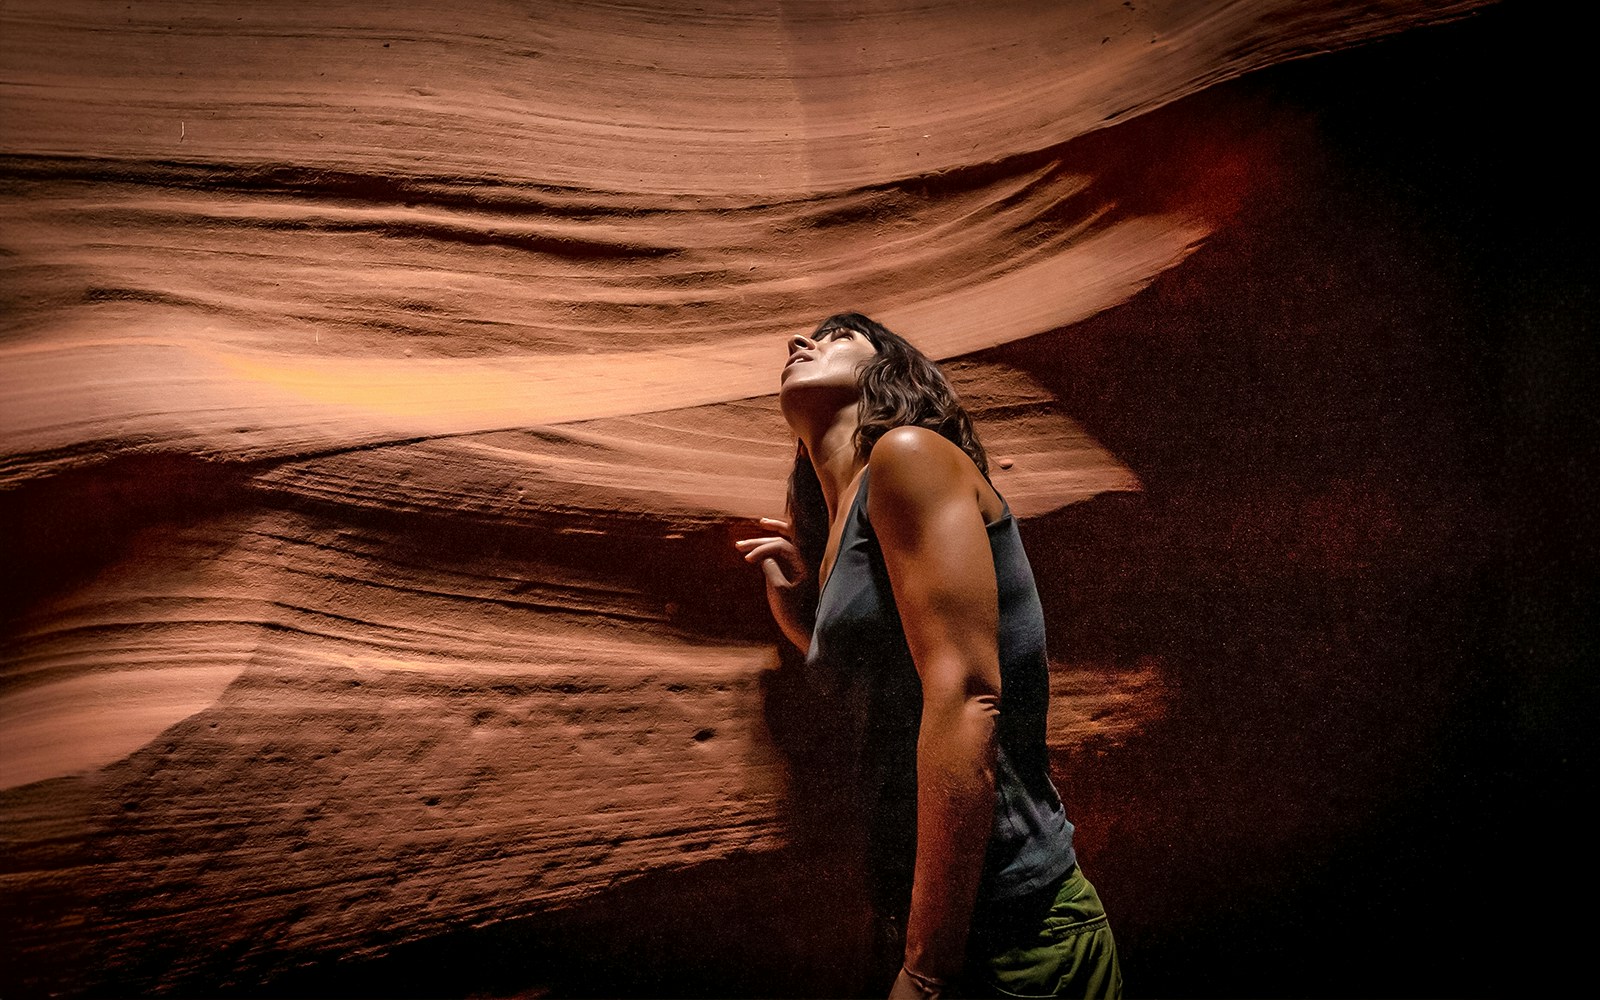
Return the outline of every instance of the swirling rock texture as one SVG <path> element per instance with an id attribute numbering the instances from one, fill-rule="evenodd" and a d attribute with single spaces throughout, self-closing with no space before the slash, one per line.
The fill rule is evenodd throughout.
<path id="1" fill-rule="evenodd" d="M 0 206 L 5 335 L 0 344 L 0 494 L 9 564 L 0 678 L 5 994 L 847 994 L 868 990 L 864 906 L 827 723 L 729 543 L 779 509 L 792 451 L 772 396 L 785 336 L 842 307 L 867 310 L 950 364 L 1025 529 L 1055 634 L 1053 749 L 1087 862 L 1117 914 L 1133 982 L 1158 992 L 1297 992 L 1315 933 L 1360 909 L 1327 889 L 1402 818 L 1478 790 L 1438 784 L 1489 686 L 1466 653 L 1496 545 L 1477 532 L 1495 499 L 1472 426 L 1494 403 L 1439 382 L 1485 376 L 1459 344 L 1479 327 L 1440 303 L 1475 286 L 1472 262 L 1449 264 L 1391 189 L 1364 187 L 1334 141 L 1386 103 L 1409 115 L 1459 80 L 1429 46 L 1478 45 L 1497 23 L 1474 2 L 823 2 L 343 4 L 50 3 L 0 7 Z M 1420 57 L 1446 82 L 1409 99 L 1396 84 Z M 1306 102 L 1355 83 L 1357 111 L 1319 117 Z M 1426 938 L 1417 984 L 1455 955 L 1442 930 Z M 1367 49 L 1269 68 L 1401 33 Z"/>

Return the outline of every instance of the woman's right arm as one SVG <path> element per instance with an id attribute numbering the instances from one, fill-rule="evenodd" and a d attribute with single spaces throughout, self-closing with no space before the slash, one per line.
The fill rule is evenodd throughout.
<path id="1" fill-rule="evenodd" d="M 765 579 L 769 606 L 779 627 L 792 643 L 803 652 L 808 651 L 815 617 L 817 596 L 812 576 L 791 537 L 792 532 L 789 522 L 773 518 L 761 518 L 761 526 L 775 530 L 779 534 L 737 541 L 735 545 L 743 554 L 746 561 L 761 566 Z"/>

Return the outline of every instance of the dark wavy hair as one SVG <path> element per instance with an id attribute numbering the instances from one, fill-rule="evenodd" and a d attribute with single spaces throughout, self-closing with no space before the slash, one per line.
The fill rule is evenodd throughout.
<path id="1" fill-rule="evenodd" d="M 864 335 L 877 349 L 877 357 L 863 366 L 858 377 L 860 418 L 854 441 L 859 459 L 867 461 L 876 442 L 891 429 L 905 425 L 930 428 L 961 448 L 987 478 L 988 460 L 971 419 L 938 365 L 905 339 L 860 313 L 848 312 L 827 317 L 813 332 L 814 339 L 841 327 Z M 828 529 L 825 499 L 803 442 L 799 445 L 789 481 L 788 506 L 797 548 L 813 571 L 819 566 L 826 547 Z"/>

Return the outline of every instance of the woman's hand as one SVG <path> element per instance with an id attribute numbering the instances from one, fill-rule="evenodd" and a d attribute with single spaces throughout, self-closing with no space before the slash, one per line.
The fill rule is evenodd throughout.
<path id="1" fill-rule="evenodd" d="M 788 521 L 775 518 L 760 518 L 760 525 L 778 533 L 774 535 L 739 540 L 734 543 L 747 562 L 761 566 L 766 581 L 769 606 L 781 630 L 802 651 L 808 650 L 815 611 L 816 595 L 811 573 L 792 538 L 792 528 Z"/>
<path id="2" fill-rule="evenodd" d="M 789 521 L 773 518 L 760 518 L 760 526 L 777 531 L 777 535 L 745 539 L 735 542 L 735 547 L 743 553 L 745 561 L 761 566 L 769 586 L 782 590 L 791 590 L 807 579 L 810 575 L 792 538 L 792 530 Z"/>

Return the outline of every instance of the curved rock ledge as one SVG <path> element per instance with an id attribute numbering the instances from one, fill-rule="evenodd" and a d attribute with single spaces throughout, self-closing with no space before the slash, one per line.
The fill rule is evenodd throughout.
<path id="1" fill-rule="evenodd" d="M 1256 847 L 1275 859 L 1357 820 L 1330 815 L 1334 769 L 1379 766 L 1371 748 L 1340 743 L 1326 705 L 1373 709 L 1310 653 L 1338 645 L 1311 626 L 1222 637 L 1228 600 L 1327 600 L 1374 618 L 1367 560 L 1424 515 L 1365 479 L 1233 497 L 1265 421 L 1216 419 L 1215 482 L 1128 429 L 1135 409 L 1168 430 L 1218 413 L 1171 401 L 1278 333 L 1172 337 L 1161 355 L 1150 331 L 1218 325 L 1192 281 L 1248 291 L 1297 242 L 1254 217 L 1223 266 L 1194 264 L 1254 206 L 1314 203 L 1305 123 L 1218 84 L 1270 65 L 1465 16 L 1481 2 L 1326 2 L 860 3 L 235 5 L 168 0 L 146 4 L 6 3 L 0 15 L 0 504 L 10 576 L 0 622 L 0 918 L 6 995 L 321 991 L 379 966 L 415 991 L 660 992 L 647 971 L 605 972 L 615 948 L 649 966 L 753 995 L 859 993 L 866 951 L 850 830 L 838 813 L 828 725 L 766 619 L 759 587 L 728 546 L 753 518 L 778 511 L 791 454 L 773 398 L 783 337 L 842 307 L 869 311 L 951 364 L 1030 542 L 1053 627 L 1051 750 L 1071 789 L 1086 856 L 1107 859 L 1111 886 L 1169 901 L 1204 888 L 1166 886 L 1116 834 Z M 1259 642 L 1295 659 L 1256 699 L 1292 721 L 1212 736 L 1231 687 L 1196 683 L 1209 649 Z M 1181 798 L 1193 738 L 1235 784 L 1243 829 L 1225 828 Z M 1282 806 L 1250 781 L 1251 739 L 1295 762 L 1333 746 Z M 1376 557 L 1397 578 L 1425 570 L 1471 513 L 1466 500 L 1412 548 Z M 412 981 L 434 959 L 503 952 L 504 976 Z M 1165 726 L 1161 772 L 1123 752 Z M 1153 473 L 1180 496 L 1154 511 L 1138 495 Z M 1420 745 L 1434 720 L 1424 712 L 1395 731 Z M 1295 547 L 1295 532 L 1321 517 L 1330 537 Z M 1207 519 L 1217 506 L 1239 519 L 1230 537 Z M 1290 437 L 1316 421 L 1287 407 Z"/>

